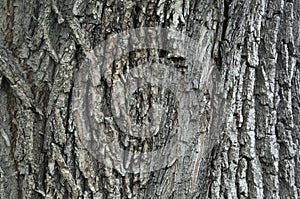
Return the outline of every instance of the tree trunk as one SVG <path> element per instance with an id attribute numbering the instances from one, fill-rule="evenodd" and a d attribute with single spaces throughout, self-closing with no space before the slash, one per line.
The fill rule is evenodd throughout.
<path id="1" fill-rule="evenodd" d="M 300 63 L 299 59 L 300 41 L 300 2 L 295 0 L 190 0 L 126 1 L 110 0 L 100 1 L 90 0 L 40 1 L 1 0 L 0 5 L 0 112 L 0 198 L 201 198 L 300 198 L 300 98 Z"/>

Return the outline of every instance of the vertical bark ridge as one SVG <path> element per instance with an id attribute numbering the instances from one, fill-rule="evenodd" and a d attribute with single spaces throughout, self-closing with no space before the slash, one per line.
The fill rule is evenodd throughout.
<path id="1" fill-rule="evenodd" d="M 228 106 L 227 127 L 225 131 L 227 141 L 221 149 L 221 156 L 217 158 L 213 171 L 215 178 L 212 184 L 210 193 L 212 198 L 220 198 L 224 197 L 235 198 L 280 198 L 299 198 L 299 191 L 296 182 L 299 177 L 297 166 L 299 150 L 298 142 L 299 134 L 297 125 L 299 109 L 294 104 L 296 100 L 296 86 L 291 86 L 297 70 L 297 63 L 298 57 L 295 51 L 299 30 L 297 29 L 299 14 L 295 14 L 299 8 L 294 1 L 248 1 L 242 2 L 232 1 L 229 5 L 229 19 L 228 24 L 231 28 L 226 28 L 222 58 L 223 70 L 227 70 L 225 82 L 231 83 L 226 86 L 228 95 Z M 233 25 L 239 21 L 243 23 Z M 238 40 L 244 38 L 244 41 Z"/>

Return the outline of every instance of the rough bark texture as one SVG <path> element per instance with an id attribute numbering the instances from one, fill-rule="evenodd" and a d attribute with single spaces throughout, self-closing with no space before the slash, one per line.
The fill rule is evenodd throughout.
<path id="1" fill-rule="evenodd" d="M 300 42 L 300 2 L 296 0 L 172 0 L 129 1 L 109 0 L 100 1 L 92 0 L 21 0 L 0 0 L 0 7 L 0 186 L 0 198 L 164 198 L 300 198 L 300 192 L 300 115 L 300 62 L 299 58 Z M 209 90 L 201 91 L 204 95 L 203 101 L 198 102 L 203 108 L 201 116 L 201 123 L 195 125 L 196 137 L 182 157 L 165 168 L 147 173 L 138 174 L 122 173 L 115 169 L 107 167 L 91 155 L 81 143 L 73 113 L 73 91 L 76 74 L 81 68 L 88 67 L 84 61 L 91 50 L 113 34 L 139 27 L 159 27 L 170 28 L 185 33 L 198 42 L 200 54 L 195 54 L 200 63 L 215 66 L 221 75 L 216 89 L 224 105 L 221 123 L 222 128 L 212 136 L 211 131 L 212 121 L 216 114 L 213 99 Z M 125 143 L 128 138 L 109 125 L 109 98 L 118 74 L 126 73 L 127 69 L 137 66 L 141 61 L 163 58 L 169 58 L 171 67 L 179 67 L 183 72 L 189 68 L 201 73 L 197 64 L 182 68 L 182 62 L 188 62 L 184 57 L 177 57 L 156 49 L 134 51 L 122 57 L 121 64 L 114 63 L 97 86 L 99 93 L 105 100 L 99 102 L 101 107 L 99 111 L 108 115 L 105 122 L 107 133 L 113 132 L 120 144 Z M 172 125 L 177 122 L 174 115 L 169 115 L 168 124 L 162 135 L 145 142 L 133 139 L 123 146 L 133 151 L 140 150 L 146 145 L 152 148 L 164 146 L 169 137 L 164 135 L 172 133 Z M 158 95 L 168 107 L 179 108 L 167 93 Z M 146 104 L 138 92 L 135 97 L 135 104 Z M 131 116 L 137 120 L 143 119 L 139 114 L 142 108 L 136 107 L 137 112 Z M 206 148 L 200 144 L 212 146 L 211 150 L 205 150 L 205 157 L 200 151 Z M 150 88 L 143 88 L 146 95 L 152 92 Z"/>

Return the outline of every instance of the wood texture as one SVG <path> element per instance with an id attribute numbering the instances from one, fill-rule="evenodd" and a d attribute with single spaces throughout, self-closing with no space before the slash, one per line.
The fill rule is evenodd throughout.
<path id="1" fill-rule="evenodd" d="M 120 0 L 47 0 L 1 0 L 0 6 L 0 198 L 180 198 L 300 198 L 300 98 L 300 2 L 296 0 L 155 0 L 144 1 Z M 116 87 L 120 75 L 124 75 L 145 61 L 164 60 L 163 64 L 177 69 L 184 74 L 189 70 L 195 71 L 192 78 L 198 79 L 205 74 L 203 68 L 213 68 L 221 75 L 210 80 L 204 90 L 196 86 L 202 82 L 192 81 L 186 89 L 195 93 L 187 103 L 191 111 L 186 118 L 193 118 L 193 103 L 198 104 L 200 121 L 194 125 L 193 142 L 188 143 L 187 151 L 165 168 L 145 173 L 124 173 L 117 169 L 108 167 L 92 155 L 83 144 L 78 131 L 80 127 L 74 115 L 76 111 L 74 105 L 77 75 L 82 69 L 90 67 L 86 60 L 99 45 L 114 34 L 140 27 L 158 27 L 172 29 L 183 33 L 195 40 L 197 51 L 192 57 L 199 65 L 191 63 L 189 58 L 159 49 L 136 50 L 126 54 L 108 67 L 101 80 L 90 88 L 98 97 L 96 109 L 91 112 L 105 115 L 99 123 L 107 134 L 111 135 L 126 150 L 136 152 L 164 147 L 174 132 L 175 126 L 186 123 L 175 116 L 180 110 L 178 99 L 169 92 L 154 93 L 157 88 L 146 86 L 133 95 L 132 118 L 140 122 L 146 121 L 141 113 L 156 100 L 169 110 L 164 128 L 157 136 L 144 140 L 131 137 L 115 127 L 115 118 L 111 112 L 113 92 Z"/>

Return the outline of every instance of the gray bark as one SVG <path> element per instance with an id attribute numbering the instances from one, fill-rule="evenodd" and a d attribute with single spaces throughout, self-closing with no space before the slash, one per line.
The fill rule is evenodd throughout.
<path id="1" fill-rule="evenodd" d="M 300 62 L 299 58 L 300 42 L 300 2 L 295 0 L 195 0 L 121 1 L 69 0 L 63 1 L 1 0 L 0 5 L 0 191 L 0 198 L 189 198 L 300 198 L 300 117 Z M 146 122 L 145 117 L 141 114 L 147 106 L 152 106 L 156 99 L 169 111 L 158 135 L 147 139 L 136 138 L 117 128 L 116 119 L 111 111 L 112 101 L 126 103 L 112 94 L 119 78 L 142 63 L 161 59 L 166 64 L 185 74 L 190 70 L 194 72 L 186 89 L 192 93 L 186 104 L 191 112 L 178 117 L 180 99 L 167 92 L 155 93 L 155 87 L 142 87 L 140 92 L 135 93 L 132 106 L 133 112 L 131 116 L 135 121 Z M 175 127 L 186 124 L 184 119 L 191 123 L 194 113 L 199 121 L 191 126 L 194 130 L 185 152 L 161 169 L 142 173 L 123 172 L 120 168 L 109 167 L 87 149 L 79 132 L 81 127 L 76 118 L 76 102 L 78 91 L 80 95 L 92 94 L 98 96 L 81 110 L 86 114 L 98 114 L 104 117 L 101 121 L 91 121 L 125 149 L 133 153 L 165 147 L 175 132 Z M 112 35 L 139 27 L 161 27 L 175 30 L 189 36 L 196 42 L 194 47 L 198 50 L 192 57 L 195 63 L 189 63 L 190 58 L 160 49 L 143 49 L 127 53 L 106 68 L 104 74 L 85 91 L 78 87 L 78 74 L 92 65 L 91 52 Z M 193 78 L 206 75 L 205 69 L 211 69 L 220 74 L 208 80 L 204 89 L 199 89 Z M 127 164 L 136 161 L 132 156 L 123 161 Z M 106 54 L 111 52 L 108 45 Z M 141 42 L 147 43 L 147 38 Z M 198 108 L 193 108 L 194 102 Z M 95 109 L 89 110 L 90 105 Z"/>

